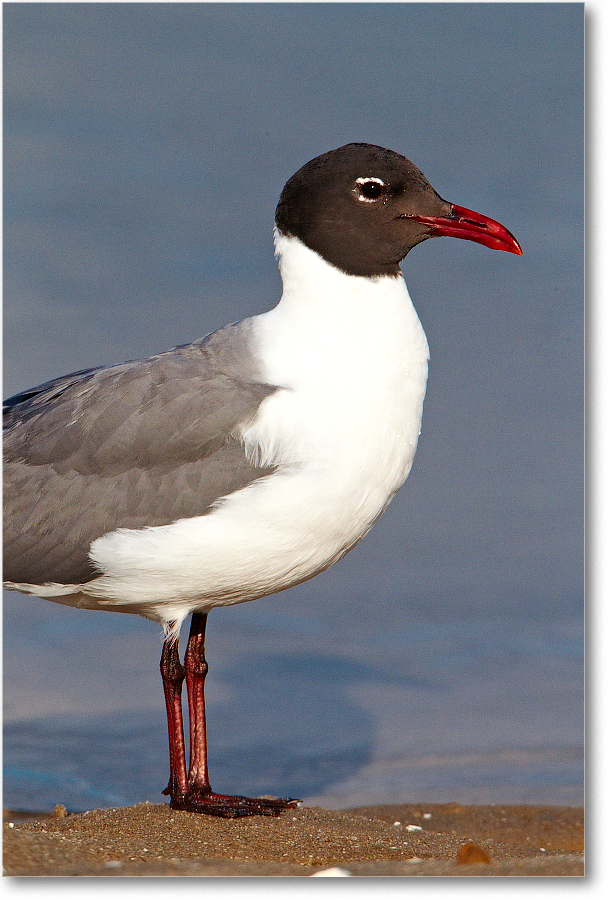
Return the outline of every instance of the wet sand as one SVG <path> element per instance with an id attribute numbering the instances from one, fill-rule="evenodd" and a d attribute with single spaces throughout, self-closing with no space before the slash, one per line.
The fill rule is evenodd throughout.
<path id="1" fill-rule="evenodd" d="M 229 820 L 171 810 L 167 805 L 146 804 L 67 815 L 62 807 L 52 816 L 36 816 L 25 821 L 18 813 L 6 813 L 3 832 L 4 876 L 308 876 L 318 873 L 363 876 L 583 876 L 584 816 L 581 808 L 495 805 L 475 806 L 420 804 L 366 807 L 336 812 L 312 806 L 286 812 L 279 818 L 257 817 Z"/>

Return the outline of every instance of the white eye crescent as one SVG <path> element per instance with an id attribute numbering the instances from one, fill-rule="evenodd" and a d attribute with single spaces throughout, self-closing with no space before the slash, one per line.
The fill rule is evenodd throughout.
<path id="1" fill-rule="evenodd" d="M 363 202 L 374 202 L 381 198 L 386 193 L 386 188 L 385 184 L 380 178 L 374 177 L 361 177 L 356 179 L 358 199 Z"/>

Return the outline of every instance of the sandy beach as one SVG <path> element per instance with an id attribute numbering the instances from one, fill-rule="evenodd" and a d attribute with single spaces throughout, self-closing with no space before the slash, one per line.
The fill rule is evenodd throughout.
<path id="1" fill-rule="evenodd" d="M 4 876 L 309 876 L 319 874 L 353 876 L 582 876 L 584 872 L 584 814 L 582 808 L 542 806 L 465 806 L 457 804 L 416 804 L 367 807 L 336 811 L 311 806 L 286 812 L 279 818 L 256 817 L 229 820 L 175 811 L 167 805 L 145 804 L 73 814 L 58 806 L 54 815 L 26 815 L 4 811 Z"/>

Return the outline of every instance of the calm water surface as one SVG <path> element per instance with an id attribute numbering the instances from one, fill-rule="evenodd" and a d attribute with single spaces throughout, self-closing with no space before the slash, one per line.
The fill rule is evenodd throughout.
<path id="1" fill-rule="evenodd" d="M 582 802 L 583 682 L 583 79 L 583 4 L 197 4 L 4 4 L 4 336 L 6 396 L 68 372 L 157 353 L 276 304 L 281 290 L 272 251 L 272 216 L 283 183 L 309 158 L 350 141 L 369 141 L 401 151 L 418 165 L 443 197 L 503 221 L 525 249 L 521 259 L 462 241 L 428 241 L 409 255 L 402 267 L 432 350 L 419 451 L 409 481 L 364 542 L 334 569 L 288 593 L 210 614 L 208 633 L 208 717 L 212 784 L 219 791 L 289 794 L 329 806 L 402 800 L 567 803 Z M 71 610 L 32 598 L 7 595 L 4 610 L 4 803 L 24 809 L 86 808 L 161 799 L 168 775 L 166 724 L 158 665 L 162 643 L 158 627 L 134 617 Z"/>

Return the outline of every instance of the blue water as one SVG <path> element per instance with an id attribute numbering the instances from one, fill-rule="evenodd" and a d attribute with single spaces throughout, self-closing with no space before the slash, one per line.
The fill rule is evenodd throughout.
<path id="1" fill-rule="evenodd" d="M 420 445 L 410 479 L 368 537 L 337 567 L 291 592 L 211 614 L 208 631 L 208 708 L 211 780 L 219 791 L 288 794 L 330 806 L 393 801 L 582 803 L 583 681 L 584 70 L 582 4 L 406 4 L 4 4 L 4 347 L 7 396 L 67 372 L 159 352 L 274 305 L 281 292 L 271 242 L 274 207 L 285 179 L 311 157 L 352 140 L 378 143 L 408 155 L 446 199 L 503 221 L 523 245 L 524 257 L 495 253 L 465 241 L 430 240 L 409 254 L 402 267 L 432 350 Z M 169 771 L 158 627 L 133 617 L 71 610 L 32 598 L 8 595 L 4 607 L 4 803 L 23 809 L 81 809 L 160 799 Z"/>
<path id="2" fill-rule="evenodd" d="M 350 616 L 340 625 L 320 609 L 322 598 L 299 596 L 295 591 L 256 603 L 211 613 L 208 631 L 208 723 L 212 782 L 217 790 L 299 796 L 309 802 L 333 807 L 376 802 L 510 802 L 581 804 L 583 796 L 582 699 L 582 637 L 579 617 L 572 610 L 550 628 L 545 621 L 473 620 L 430 619 L 386 630 Z M 156 626 L 131 617 L 69 610 L 41 601 L 9 597 L 4 606 L 9 625 L 5 653 L 6 703 L 4 804 L 14 808 L 49 809 L 59 802 L 74 810 L 148 800 L 159 803 L 168 775 L 167 738 L 158 661 L 161 641 Z M 315 617 L 299 618 L 298 601 L 307 601 Z M 36 654 L 41 630 L 47 633 L 44 659 Z M 34 607 L 39 619 L 30 623 Z"/>

